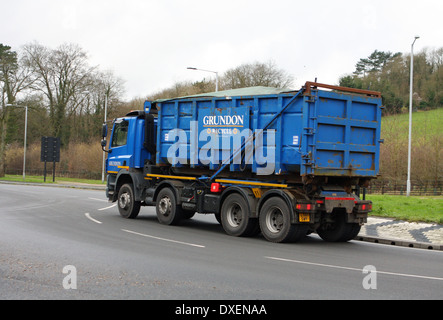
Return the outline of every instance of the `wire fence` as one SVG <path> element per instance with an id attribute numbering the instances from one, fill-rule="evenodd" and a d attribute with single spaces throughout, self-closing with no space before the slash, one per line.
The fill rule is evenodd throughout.
<path id="1" fill-rule="evenodd" d="M 68 171 L 56 168 L 55 173 L 55 177 L 82 179 L 97 180 L 101 180 L 102 176 L 102 172 L 94 172 L 85 170 L 77 172 Z M 44 176 L 44 169 L 26 169 L 26 175 L 33 176 Z M 24 171 L 17 169 L 7 169 L 5 174 L 16 175 L 22 175 Z M 52 164 L 48 164 L 46 174 L 47 178 L 52 177 L 53 173 Z"/>
<path id="2" fill-rule="evenodd" d="M 376 194 L 399 195 L 406 195 L 406 181 L 384 180 L 372 180 L 369 187 L 365 191 L 366 194 Z M 418 196 L 441 196 L 443 193 L 443 181 L 411 181 L 411 195 Z M 76 172 L 68 171 L 56 168 L 55 177 L 62 177 L 82 179 L 101 180 L 102 176 L 102 172 L 85 171 L 87 170 Z M 43 176 L 45 170 L 41 169 L 30 169 L 26 171 L 26 175 L 35 176 Z M 17 175 L 22 175 L 22 170 L 16 169 L 8 169 L 6 174 Z M 52 165 L 48 165 L 47 172 L 47 177 L 52 177 Z"/>
<path id="3" fill-rule="evenodd" d="M 372 180 L 369 186 L 366 190 L 366 194 L 377 194 L 400 195 L 406 195 L 407 188 L 406 181 L 378 180 Z M 411 181 L 411 195 L 418 196 L 442 196 L 443 183 L 442 181 Z"/>

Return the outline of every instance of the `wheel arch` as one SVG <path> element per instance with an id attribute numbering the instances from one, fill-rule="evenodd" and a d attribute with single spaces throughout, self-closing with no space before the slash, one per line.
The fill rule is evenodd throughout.
<path id="1" fill-rule="evenodd" d="M 231 186 L 224 190 L 218 200 L 218 207 L 219 213 L 221 212 L 221 208 L 225 199 L 230 195 L 236 193 L 241 195 L 246 201 L 248 205 L 249 217 L 252 218 L 258 218 L 258 211 L 256 210 L 257 206 L 257 202 L 252 190 L 249 188 L 235 186 Z"/>
<path id="2" fill-rule="evenodd" d="M 295 208 L 296 200 L 295 196 L 293 194 L 286 190 L 276 189 L 271 189 L 264 193 L 263 195 L 258 202 L 256 211 L 259 213 L 265 202 L 269 199 L 273 197 L 279 197 L 283 199 L 285 201 L 289 208 L 291 217 L 291 223 L 295 223 L 299 220 L 297 220 L 297 216 L 294 209 Z"/>
<path id="3" fill-rule="evenodd" d="M 133 172 L 122 172 L 122 169 L 117 175 L 115 185 L 114 199 L 112 200 L 116 201 L 120 189 L 123 185 L 128 183 L 133 185 L 133 190 L 136 202 L 137 201 L 142 201 L 144 200 L 142 196 L 144 181 L 143 177 L 144 176 L 139 173 Z"/>
<path id="4" fill-rule="evenodd" d="M 172 190 L 176 197 L 176 203 L 177 205 L 181 205 L 181 198 L 182 190 L 185 184 L 181 181 L 175 180 L 165 180 L 161 182 L 160 182 L 156 188 L 153 197 L 153 202 L 156 202 L 159 193 L 162 189 L 167 187 L 171 189 L 173 189 Z"/>

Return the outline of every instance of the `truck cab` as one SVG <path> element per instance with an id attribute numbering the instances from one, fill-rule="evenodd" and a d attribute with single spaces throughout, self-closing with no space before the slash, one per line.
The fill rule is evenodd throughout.
<path id="1" fill-rule="evenodd" d="M 144 119 L 138 116 L 127 116 L 127 117 L 116 119 L 113 124 L 112 134 L 110 142 L 107 172 L 118 172 L 121 167 L 142 168 L 144 164 L 144 159 L 150 159 L 150 155 L 143 146 L 143 139 L 134 139 L 134 137 L 140 136 L 144 136 Z"/>
<path id="2" fill-rule="evenodd" d="M 143 111 L 132 111 L 125 116 L 113 120 L 111 134 L 109 141 L 109 149 L 107 150 L 108 156 L 106 162 L 106 171 L 108 175 L 107 188 L 107 195 L 110 201 L 115 201 L 117 194 L 115 193 L 124 182 L 130 179 L 123 177 L 119 179 L 121 175 L 130 175 L 132 180 L 135 180 L 141 173 L 145 164 L 150 162 L 155 156 L 155 134 L 152 134 L 155 130 L 156 119 L 152 115 L 147 114 Z M 120 185 L 115 184 L 120 179 Z M 102 146 L 106 145 L 106 142 L 102 142 Z M 108 131 L 104 127 L 103 132 Z M 145 137 L 141 140 L 139 137 Z M 104 132 L 103 138 L 106 137 Z"/>

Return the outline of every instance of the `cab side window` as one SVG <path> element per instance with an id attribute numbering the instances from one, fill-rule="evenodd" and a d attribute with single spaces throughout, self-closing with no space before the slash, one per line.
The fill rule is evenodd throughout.
<path id="1" fill-rule="evenodd" d="M 111 147 L 116 147 L 126 145 L 127 141 L 128 128 L 129 122 L 125 120 L 120 121 L 122 122 L 115 123 L 114 131 L 112 139 Z"/>

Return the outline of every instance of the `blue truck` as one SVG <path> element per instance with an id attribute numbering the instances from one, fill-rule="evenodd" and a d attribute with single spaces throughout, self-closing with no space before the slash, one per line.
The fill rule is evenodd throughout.
<path id="1" fill-rule="evenodd" d="M 106 162 L 107 180 L 106 197 L 113 202 L 117 202 L 120 215 L 130 219 L 136 218 L 142 206 L 155 206 L 158 221 L 163 224 L 175 225 L 197 213 L 214 215 L 227 234 L 234 236 L 253 236 L 261 233 L 270 242 L 290 242 L 299 240 L 309 233 L 316 232 L 323 240 L 335 242 L 348 241 L 356 237 L 372 208 L 372 202 L 360 198 L 361 192 L 378 175 L 380 146 L 381 96 L 379 92 L 334 86 L 313 82 L 308 82 L 299 90 L 286 90 L 264 87 L 256 87 L 230 90 L 164 100 L 146 101 L 143 110 L 130 112 L 125 116 L 114 120 L 107 150 L 107 124 L 103 128 L 102 149 L 108 153 Z"/>

